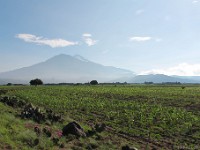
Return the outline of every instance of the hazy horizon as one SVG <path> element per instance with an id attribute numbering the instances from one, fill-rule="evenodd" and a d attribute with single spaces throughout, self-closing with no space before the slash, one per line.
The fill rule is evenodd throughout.
<path id="1" fill-rule="evenodd" d="M 200 45 L 199 41 L 200 31 L 200 0 L 180 0 L 158 1 L 154 0 L 150 1 L 144 0 L 139 1 L 135 0 L 129 0 L 119 1 L 107 0 L 95 1 L 87 0 L 83 1 L 79 0 L 73 1 L 71 0 L 67 1 L 63 0 L 55 1 L 51 0 L 35 1 L 28 1 L 22 0 L 14 1 L 8 0 L 0 2 L 0 17 L 1 21 L 0 30 L 0 73 L 36 64 L 46 60 L 56 55 L 63 54 L 74 56 L 79 55 L 93 62 L 108 66 L 113 66 L 119 68 L 131 70 L 137 74 L 159 74 L 189 76 L 200 76 L 200 61 L 198 57 L 200 54 Z"/>

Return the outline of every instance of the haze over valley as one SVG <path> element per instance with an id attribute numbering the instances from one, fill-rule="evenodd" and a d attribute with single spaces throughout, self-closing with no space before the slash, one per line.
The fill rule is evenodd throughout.
<path id="1" fill-rule="evenodd" d="M 25 67 L 11 71 L 0 73 L 0 84 L 14 83 L 15 84 L 29 84 L 30 79 L 38 78 L 42 79 L 46 83 L 87 83 L 92 80 L 96 80 L 101 83 L 114 83 L 118 82 L 122 83 L 126 82 L 127 83 L 142 83 L 146 82 L 161 83 L 169 82 L 192 83 L 200 83 L 200 77 L 196 76 L 197 77 L 187 76 L 188 77 L 180 76 L 169 76 L 162 74 L 139 75 L 129 70 L 108 66 L 101 65 L 88 60 L 79 55 L 72 56 L 64 54 L 60 54 L 53 57 L 47 60 L 37 64 L 31 66 Z"/>

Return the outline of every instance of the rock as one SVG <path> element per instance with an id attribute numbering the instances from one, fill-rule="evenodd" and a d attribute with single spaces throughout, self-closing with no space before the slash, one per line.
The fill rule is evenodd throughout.
<path id="1" fill-rule="evenodd" d="M 96 134 L 96 131 L 94 130 L 88 130 L 87 134 L 86 132 L 87 137 L 88 137 L 92 136 Z"/>
<path id="2" fill-rule="evenodd" d="M 37 122 L 40 123 L 43 121 L 47 120 L 47 119 L 51 121 L 52 122 L 63 122 L 64 120 L 60 114 L 58 114 L 54 113 L 51 109 L 47 109 L 46 111 L 42 112 L 39 107 L 35 107 L 32 103 L 27 104 L 24 100 L 19 99 L 15 96 L 10 97 L 8 96 L 1 96 L 0 98 L 0 102 L 1 102 L 12 107 L 22 107 L 23 109 L 21 113 L 21 118 L 25 118 L 32 119 Z"/>
<path id="3" fill-rule="evenodd" d="M 34 107 L 33 104 L 29 103 L 31 104 L 26 105 L 24 109 L 21 113 L 21 117 L 24 118 L 31 118 L 37 122 L 40 123 L 41 121 L 45 121 L 45 114 L 41 112 L 41 111 L 38 107 Z"/>
<path id="4" fill-rule="evenodd" d="M 126 146 L 122 146 L 122 150 L 130 150 L 130 148 L 127 144 Z"/>
<path id="5" fill-rule="evenodd" d="M 105 130 L 106 126 L 103 122 L 102 124 L 97 124 L 95 125 L 95 129 L 97 132 L 101 132 Z"/>
<path id="6" fill-rule="evenodd" d="M 59 147 L 62 148 L 64 148 L 65 147 L 64 143 L 61 143 Z"/>
<path id="7" fill-rule="evenodd" d="M 45 114 L 44 114 L 40 111 L 41 110 L 36 108 L 34 111 L 33 119 L 37 122 L 45 121 Z"/>
<path id="8" fill-rule="evenodd" d="M 54 114 L 53 118 L 53 122 L 54 120 L 56 122 L 61 120 L 61 116 L 59 115 Z"/>
<path id="9" fill-rule="evenodd" d="M 52 120 L 53 119 L 53 115 L 50 113 L 47 114 L 47 119 Z"/>
<path id="10" fill-rule="evenodd" d="M 54 112 L 50 109 L 48 109 L 47 108 L 46 113 L 50 114 Z"/>
<path id="11" fill-rule="evenodd" d="M 62 116 L 54 113 L 53 112 L 50 108 L 49 110 L 46 110 L 47 118 L 48 119 L 52 121 L 53 122 L 59 122 L 57 121 L 62 122 L 63 121 L 62 117 L 60 117 Z"/>
<path id="12" fill-rule="evenodd" d="M 127 145 L 123 146 L 122 145 L 122 150 L 139 150 L 136 148 L 131 148 Z"/>
<path id="13" fill-rule="evenodd" d="M 101 135 L 97 134 L 95 140 L 103 140 L 103 137 Z"/>
<path id="14" fill-rule="evenodd" d="M 14 107 L 21 107 L 25 105 L 25 102 L 22 100 L 16 99 L 18 98 L 14 96 L 10 97 L 8 96 L 4 96 L 0 98 L 0 101 L 9 106 Z"/>
<path id="15" fill-rule="evenodd" d="M 43 132 L 45 133 L 47 137 L 51 137 L 51 135 L 52 135 L 50 130 L 46 128 L 43 128 Z"/>
<path id="16" fill-rule="evenodd" d="M 52 140 L 55 145 L 58 145 L 59 141 L 59 139 L 55 137 L 54 136 Z"/>
<path id="17" fill-rule="evenodd" d="M 25 106 L 26 102 L 22 100 L 21 99 L 18 103 L 18 107 L 22 107 Z"/>
<path id="18" fill-rule="evenodd" d="M 86 134 L 85 133 L 79 124 L 75 122 L 71 122 L 65 126 L 62 130 L 62 132 L 64 136 L 70 134 L 80 137 L 86 137 Z"/>
<path id="19" fill-rule="evenodd" d="M 39 127 L 35 126 L 37 127 L 34 127 L 34 131 L 35 131 L 37 135 L 40 135 L 41 131 Z"/>
<path id="20" fill-rule="evenodd" d="M 35 146 L 39 144 L 39 139 L 38 138 L 34 140 L 34 144 Z"/>
<path id="21" fill-rule="evenodd" d="M 97 148 L 99 147 L 95 144 L 91 143 L 90 144 L 89 143 L 87 147 L 85 147 L 89 150 L 92 150 Z"/>
<path id="22" fill-rule="evenodd" d="M 51 120 L 46 120 L 45 125 L 51 126 L 52 125 L 50 121 Z"/>

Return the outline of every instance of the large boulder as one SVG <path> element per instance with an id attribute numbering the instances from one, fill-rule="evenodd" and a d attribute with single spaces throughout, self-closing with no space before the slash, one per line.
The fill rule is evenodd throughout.
<path id="1" fill-rule="evenodd" d="M 86 137 L 86 134 L 79 124 L 75 122 L 71 122 L 65 126 L 62 130 L 62 133 L 64 136 L 70 134 L 80 137 Z"/>

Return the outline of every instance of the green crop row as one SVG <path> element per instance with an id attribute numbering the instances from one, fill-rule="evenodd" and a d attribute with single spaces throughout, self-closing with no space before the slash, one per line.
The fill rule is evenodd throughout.
<path id="1" fill-rule="evenodd" d="M 148 87 L 144 86 L 40 86 L 36 87 L 23 88 L 16 90 L 12 90 L 7 93 L 10 95 L 14 95 L 27 101 L 46 108 L 50 108 L 57 112 L 66 113 L 75 120 L 79 120 L 85 122 L 91 121 L 96 122 L 104 122 L 111 128 L 117 132 L 122 133 L 122 132 L 132 136 L 151 140 L 159 143 L 166 142 L 176 145 L 183 144 L 189 146 L 199 146 L 200 140 L 200 114 L 197 108 L 200 104 L 200 89 L 198 86 L 192 87 L 187 87 L 184 89 L 178 86 L 175 87 L 153 86 Z"/>

